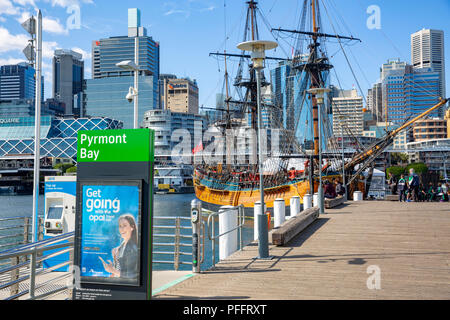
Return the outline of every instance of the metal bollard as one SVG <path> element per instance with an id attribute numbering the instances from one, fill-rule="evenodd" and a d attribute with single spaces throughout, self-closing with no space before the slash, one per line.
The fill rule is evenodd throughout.
<path id="1" fill-rule="evenodd" d="M 290 216 L 287 218 L 289 219 L 296 216 L 296 215 L 300 213 L 301 209 L 300 204 L 301 206 L 300 198 L 299 196 L 295 196 L 290 199 Z"/>
<path id="2" fill-rule="evenodd" d="M 315 207 L 319 207 L 319 193 L 315 193 L 313 197 L 313 206 Z"/>
<path id="3" fill-rule="evenodd" d="M 279 228 L 285 221 L 286 215 L 285 200 L 283 199 L 276 199 L 274 203 L 274 228 Z"/>
<path id="4" fill-rule="evenodd" d="M 269 257 L 268 233 L 268 225 L 266 222 L 267 217 L 264 213 L 263 215 L 259 215 L 259 221 L 262 220 L 262 223 L 258 223 L 258 234 L 260 235 L 258 240 L 259 242 L 258 249 L 259 257 L 257 258 L 264 259 L 268 259 Z"/>
<path id="5" fill-rule="evenodd" d="M 259 238 L 259 231 L 258 227 L 260 211 L 261 206 L 261 202 L 260 201 L 256 201 L 254 205 L 254 240 L 258 240 Z M 264 205 L 264 211 L 262 212 L 266 212 L 267 208 L 266 209 L 266 205 Z"/>
<path id="6" fill-rule="evenodd" d="M 309 194 L 305 194 L 303 200 L 303 209 L 305 210 L 311 208 L 312 208 L 312 196 Z"/>
<path id="7" fill-rule="evenodd" d="M 237 251 L 238 245 L 237 221 L 238 213 L 238 208 L 231 206 L 222 206 L 219 211 L 219 234 L 224 235 L 219 238 L 219 259 L 224 260 L 233 253 Z M 234 229 L 234 231 L 230 231 Z"/>
<path id="8" fill-rule="evenodd" d="M 355 191 L 357 192 L 354 192 L 353 196 L 353 200 L 356 202 L 361 201 L 363 201 L 363 193 L 359 191 Z"/>
<path id="9" fill-rule="evenodd" d="M 192 267 L 193 273 L 200 273 L 201 269 L 201 263 L 199 262 L 200 256 L 200 231 L 202 222 L 202 205 L 200 200 L 194 199 L 191 203 L 191 210 L 192 236 Z"/>

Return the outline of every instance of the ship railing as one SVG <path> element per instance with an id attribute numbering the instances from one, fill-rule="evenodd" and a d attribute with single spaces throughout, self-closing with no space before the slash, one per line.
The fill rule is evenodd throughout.
<path id="1" fill-rule="evenodd" d="M 73 285 L 72 272 L 54 272 L 58 269 L 68 267 L 70 268 L 73 264 L 73 252 L 74 232 L 70 232 L 59 236 L 33 243 L 26 244 L 4 251 L 0 252 L 0 262 L 9 261 L 9 266 L 0 267 L 0 299 L 9 300 L 25 299 L 32 300 L 38 300 L 66 292 L 69 299 Z M 42 264 L 49 259 L 65 254 L 69 252 L 68 259 L 48 268 L 42 268 Z"/>
<path id="2" fill-rule="evenodd" d="M 243 250 L 243 238 L 242 233 L 245 223 L 245 209 L 243 204 L 236 207 L 232 207 L 216 212 L 204 209 L 202 210 L 209 215 L 207 222 L 208 238 L 212 243 L 212 266 L 215 267 L 216 261 L 216 243 L 220 238 L 237 230 L 239 235 L 239 250 Z M 237 220 L 237 226 L 231 229 L 217 235 L 215 233 L 215 226 L 217 226 L 216 218 L 223 214 L 225 214 L 238 209 Z"/>

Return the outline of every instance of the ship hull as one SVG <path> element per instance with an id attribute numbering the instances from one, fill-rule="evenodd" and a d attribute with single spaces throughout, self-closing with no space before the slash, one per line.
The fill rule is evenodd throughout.
<path id="1" fill-rule="evenodd" d="M 261 197 L 259 188 L 238 190 L 233 190 L 233 188 L 221 189 L 214 188 L 210 186 L 203 180 L 194 179 L 196 197 L 203 202 L 223 206 L 235 206 L 242 205 L 248 208 L 253 208 L 255 202 L 259 202 Z M 287 184 L 264 189 L 264 195 L 266 206 L 269 208 L 273 208 L 274 202 L 277 199 L 284 199 L 286 206 L 290 206 L 290 199 L 295 196 L 299 196 L 302 204 L 304 195 L 310 193 L 310 182 L 306 180 L 300 180 Z M 365 184 L 364 180 L 359 180 L 356 188 L 350 188 L 350 196 L 356 189 L 364 193 L 365 189 Z M 329 175 L 323 177 L 323 180 L 331 181 L 333 178 L 340 179 L 341 175 Z M 317 192 L 318 188 L 318 181 L 316 182 L 314 192 Z"/>

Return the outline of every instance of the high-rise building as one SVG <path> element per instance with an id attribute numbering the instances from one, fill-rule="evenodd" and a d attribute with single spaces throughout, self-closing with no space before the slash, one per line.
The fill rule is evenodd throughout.
<path id="1" fill-rule="evenodd" d="M 170 110 L 174 112 L 181 112 L 193 114 L 198 114 L 199 110 L 199 90 L 196 81 L 188 78 L 180 79 L 171 79 L 165 78 L 164 91 L 160 98 L 164 100 L 164 105 L 166 110 Z"/>
<path id="2" fill-rule="evenodd" d="M 65 103 L 65 115 L 80 115 L 81 103 L 81 99 L 73 98 L 78 95 L 82 92 L 83 88 L 82 88 L 84 77 L 84 62 L 82 59 L 82 55 L 71 50 L 56 50 L 54 54 L 53 63 L 53 98 Z"/>
<path id="3" fill-rule="evenodd" d="M 333 114 L 333 134 L 339 137 L 343 134 L 345 136 L 349 135 L 349 131 L 353 136 L 363 136 L 364 125 L 363 99 L 354 88 L 353 90 L 339 90 L 338 95 L 332 98 Z"/>
<path id="4" fill-rule="evenodd" d="M 8 101 L 8 102 L 19 99 L 35 99 L 35 69 L 26 63 L 20 63 L 16 65 L 6 65 L 0 67 L 0 101 Z M 42 101 L 44 98 L 44 82 L 42 76 Z"/>
<path id="5" fill-rule="evenodd" d="M 402 124 L 411 117 L 420 114 L 438 103 L 439 91 L 439 74 L 431 68 L 415 68 L 399 60 L 389 60 L 388 63 L 384 64 L 381 70 L 381 90 L 382 112 L 381 119 L 398 124 Z M 436 117 L 442 117 L 443 108 L 432 112 L 431 116 Z"/>
<path id="6" fill-rule="evenodd" d="M 159 77 L 158 85 L 159 99 L 159 109 L 164 110 L 166 109 L 166 101 L 165 97 L 167 84 L 170 79 L 177 79 L 177 76 L 172 74 L 160 74 Z"/>
<path id="7" fill-rule="evenodd" d="M 134 125 L 133 103 L 130 103 L 125 97 L 129 89 L 134 83 L 134 77 L 130 76 L 124 77 L 111 77 L 100 79 L 91 79 L 85 80 L 86 115 L 93 116 L 108 117 L 123 122 L 123 129 L 132 129 Z M 144 118 L 144 113 L 149 110 L 156 109 L 157 102 L 154 99 L 156 90 L 154 86 L 153 76 L 140 75 L 139 81 L 138 125 L 141 126 Z"/>
<path id="8" fill-rule="evenodd" d="M 445 78 L 445 67 L 444 44 L 444 32 L 441 30 L 427 29 L 423 29 L 411 35 L 411 62 L 414 68 L 415 69 L 430 68 L 439 73 L 439 95 L 444 99 L 446 94 L 445 85 L 446 85 Z"/>
<path id="9" fill-rule="evenodd" d="M 372 88 L 368 90 L 367 99 L 367 108 L 373 115 L 376 121 L 380 121 L 383 117 L 382 116 L 383 105 L 382 94 L 382 84 L 378 82 L 374 84 Z"/>
<path id="10" fill-rule="evenodd" d="M 109 116 L 124 122 L 124 128 L 133 128 L 133 104 L 128 103 L 125 97 L 130 87 L 134 86 L 134 71 L 125 70 L 116 66 L 117 63 L 128 60 L 135 61 L 135 40 L 137 36 L 139 47 L 138 53 L 139 83 L 138 123 L 142 124 L 144 112 L 148 110 L 157 109 L 159 105 L 158 89 L 159 85 L 159 43 L 147 34 L 146 28 L 142 27 L 139 9 L 128 9 L 128 36 L 119 36 L 102 39 L 92 42 L 92 71 L 93 79 L 85 81 L 85 95 L 81 100 L 86 101 L 86 114 L 92 116 Z"/>
<path id="11" fill-rule="evenodd" d="M 295 131 L 295 134 L 299 141 L 307 143 L 313 139 L 311 130 L 306 130 L 303 124 L 309 121 L 311 116 L 306 108 L 298 108 L 306 101 L 303 101 L 303 92 L 308 89 L 305 87 L 306 83 L 304 80 L 306 73 L 299 72 L 294 69 L 291 62 L 283 61 L 275 68 L 271 70 L 271 81 L 273 112 L 272 127 L 283 128 L 291 132 Z"/>

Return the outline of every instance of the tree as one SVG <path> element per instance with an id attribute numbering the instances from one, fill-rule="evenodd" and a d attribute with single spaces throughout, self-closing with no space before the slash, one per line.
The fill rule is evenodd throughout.
<path id="1" fill-rule="evenodd" d="M 423 163 L 411 163 L 413 164 L 409 164 L 406 168 L 406 172 L 409 173 L 409 171 L 412 167 L 413 168 L 416 174 L 426 174 L 428 171 L 428 167 Z"/>
<path id="2" fill-rule="evenodd" d="M 74 167 L 73 164 L 69 164 L 65 163 L 67 164 L 59 163 L 61 164 L 56 164 L 54 167 L 54 169 L 57 169 L 61 171 L 61 175 L 62 174 L 66 173 L 68 169 Z"/>
<path id="3" fill-rule="evenodd" d="M 396 178 L 400 177 L 400 175 L 405 173 L 405 168 L 401 166 L 393 166 L 388 168 L 387 168 L 386 172 L 388 177 L 389 173 L 391 173 L 394 175 L 392 176 L 398 177 Z"/>
<path id="4" fill-rule="evenodd" d="M 77 167 L 75 166 L 73 166 L 69 168 L 66 170 L 66 173 L 76 173 L 77 171 Z"/>

